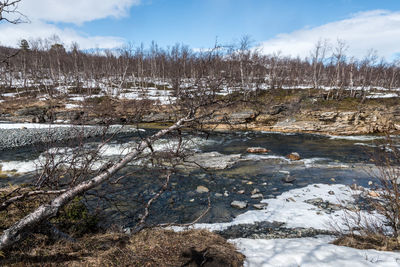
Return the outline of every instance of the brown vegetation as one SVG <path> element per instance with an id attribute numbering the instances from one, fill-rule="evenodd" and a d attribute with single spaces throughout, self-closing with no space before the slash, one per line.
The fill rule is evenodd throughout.
<path id="1" fill-rule="evenodd" d="M 147 229 L 132 236 L 116 233 L 109 233 L 86 236 L 79 239 L 75 242 L 61 241 L 54 243 L 49 243 L 42 237 L 37 239 L 38 246 L 32 247 L 25 243 L 17 250 L 11 252 L 1 263 L 5 265 L 16 266 L 83 266 L 179 266 L 227 266 L 236 267 L 243 266 L 244 256 L 236 251 L 235 247 L 220 236 L 205 230 L 194 230 L 179 232 L 160 229 Z"/>

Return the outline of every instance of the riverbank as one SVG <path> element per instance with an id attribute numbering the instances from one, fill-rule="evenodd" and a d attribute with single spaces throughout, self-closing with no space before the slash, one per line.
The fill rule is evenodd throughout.
<path id="1" fill-rule="evenodd" d="M 137 131 L 135 128 L 129 127 L 124 127 L 121 125 L 113 125 L 108 127 L 102 126 L 88 126 L 76 125 L 62 124 L 16 123 L 0 122 L 0 151 L 38 145 L 57 144 L 63 143 L 68 141 L 88 139 L 90 138 L 103 137 L 119 134 L 125 134 Z"/>
<path id="2" fill-rule="evenodd" d="M 364 99 L 352 98 L 346 98 L 338 100 L 324 99 L 319 91 L 309 96 L 306 90 L 279 90 L 277 91 L 262 91 L 254 100 L 247 102 L 240 101 L 233 107 L 215 110 L 211 115 L 202 119 L 199 124 L 204 128 L 226 131 L 226 130 L 267 131 L 293 133 L 316 133 L 330 135 L 396 134 L 400 134 L 400 103 L 399 98 Z M 10 98 L 0 104 L 0 120 L 21 123 L 37 123 L 60 124 L 87 125 L 133 124 L 150 125 L 160 127 L 173 123 L 179 115 L 171 105 L 158 105 L 149 101 L 139 102 L 128 99 L 121 99 L 105 96 L 93 96 L 72 101 L 64 98 L 48 100 Z"/>

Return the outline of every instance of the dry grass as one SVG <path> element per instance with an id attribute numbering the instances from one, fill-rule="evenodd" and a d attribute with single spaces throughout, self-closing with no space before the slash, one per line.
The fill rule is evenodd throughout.
<path id="1" fill-rule="evenodd" d="M 194 230 L 179 232 L 161 229 L 147 229 L 130 237 L 124 234 L 112 233 L 93 235 L 78 239 L 75 243 L 59 241 L 53 244 L 47 244 L 46 240 L 36 237 L 37 245 L 30 249 L 27 243 L 14 250 L 9 252 L 0 264 L 12 266 L 161 266 L 181 266 L 189 262 L 186 266 L 200 266 L 196 260 L 205 262 L 202 266 L 230 266 L 234 267 L 243 265 L 244 256 L 236 251 L 235 247 L 220 236 L 204 230 Z"/>
<path id="2" fill-rule="evenodd" d="M 359 249 L 373 249 L 383 251 L 396 251 L 400 250 L 400 245 L 399 241 L 395 238 L 388 237 L 383 235 L 370 235 L 364 236 L 356 235 L 346 235 L 342 236 L 334 241 L 333 244 L 338 245 L 356 248 Z"/>

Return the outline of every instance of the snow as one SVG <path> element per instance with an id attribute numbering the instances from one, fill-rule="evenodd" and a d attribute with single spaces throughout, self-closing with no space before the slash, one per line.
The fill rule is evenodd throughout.
<path id="1" fill-rule="evenodd" d="M 372 94 L 366 97 L 371 99 L 386 98 L 392 98 L 399 97 L 399 95 L 395 93 L 385 93 L 387 94 L 381 93 L 370 93 Z"/>
<path id="2" fill-rule="evenodd" d="M 265 267 L 269 266 L 294 267 L 300 266 L 305 267 L 325 266 L 360 267 L 369 266 L 396 267 L 400 266 L 400 254 L 393 252 L 385 252 L 373 250 L 363 250 L 329 244 L 334 238 L 327 236 L 314 238 L 284 239 L 273 239 L 269 240 L 257 239 L 234 239 L 229 241 L 236 245 L 240 251 L 246 256 L 245 263 L 245 267 Z"/>
<path id="3" fill-rule="evenodd" d="M 283 156 L 266 154 L 247 154 L 243 156 L 242 155 L 242 160 L 261 161 L 261 160 L 265 161 L 274 160 L 278 161 L 281 163 L 290 164 L 298 166 L 298 165 L 303 164 L 305 168 L 349 168 L 349 165 L 344 163 L 338 162 L 333 162 L 332 159 L 326 158 L 315 157 L 311 158 L 304 158 L 296 161 L 292 161 L 289 159 Z"/>
<path id="4" fill-rule="evenodd" d="M 372 136 L 368 135 L 352 136 L 337 136 L 329 135 L 328 137 L 331 139 L 345 140 L 360 141 L 371 141 L 376 140 L 383 139 L 386 137 L 382 136 Z"/>
<path id="5" fill-rule="evenodd" d="M 33 129 L 47 128 L 58 127 L 77 127 L 72 125 L 68 125 L 62 124 L 64 125 L 58 124 L 48 124 L 30 123 L 0 123 L 0 129 L 24 129 L 22 128 Z"/>
<path id="6" fill-rule="evenodd" d="M 36 170 L 38 166 L 37 167 L 38 162 L 34 161 L 10 161 L 4 162 L 6 161 L 0 161 L 0 170 L 3 171 L 7 172 L 8 171 L 14 171 L 17 173 L 25 173 L 32 172 Z"/>
<path id="7" fill-rule="evenodd" d="M 151 87 L 147 88 L 139 88 L 126 90 L 130 92 L 128 92 L 122 93 L 117 96 L 121 99 L 125 99 L 144 100 L 150 100 L 158 102 L 163 105 L 170 104 L 174 103 L 176 101 L 176 97 L 171 96 L 172 91 L 168 90 L 159 90 L 155 88 Z"/>
<path id="8" fill-rule="evenodd" d="M 400 254 L 393 252 L 385 252 L 374 250 L 363 250 L 330 244 L 336 238 L 332 236 L 318 236 L 313 238 L 269 239 L 253 239 L 241 238 L 228 240 L 235 245 L 239 251 L 245 255 L 245 267 L 261 267 L 274 266 L 289 267 L 340 266 L 347 267 L 380 266 L 384 267 L 400 266 Z M 223 230 L 232 225 L 245 224 L 251 224 L 261 221 L 275 221 L 284 222 L 286 228 L 295 228 L 299 227 L 332 230 L 331 223 L 333 222 L 337 225 L 341 226 L 341 220 L 345 214 L 343 210 L 335 211 L 331 214 L 327 214 L 322 210 L 303 201 L 315 198 L 320 198 L 333 204 L 345 204 L 354 202 L 353 194 L 359 194 L 361 191 L 352 191 L 348 186 L 337 184 L 333 185 L 321 184 L 316 184 L 305 187 L 291 190 L 282 194 L 275 199 L 265 199 L 260 202 L 269 204 L 264 210 L 248 211 L 238 216 L 231 223 L 201 224 L 195 224 L 193 228 L 204 228 L 212 231 Z M 377 214 L 361 213 L 363 218 L 382 220 Z M 179 231 L 184 228 L 172 227 Z M 347 210 L 347 214 L 352 213 Z"/>
<path id="9" fill-rule="evenodd" d="M 66 104 L 65 107 L 67 109 L 71 109 L 80 108 L 81 106 L 82 105 L 74 104 Z"/>
<path id="10" fill-rule="evenodd" d="M 230 222 L 224 223 L 202 224 L 195 224 L 191 228 L 200 229 L 207 229 L 211 231 L 222 231 L 233 225 L 248 224 L 265 221 L 272 222 L 281 222 L 285 223 L 285 227 L 292 228 L 300 227 L 307 228 L 311 228 L 323 230 L 333 230 L 332 223 L 337 227 L 343 227 L 345 223 L 342 218 L 347 218 L 353 213 L 347 210 L 342 210 L 334 211 L 330 214 L 325 213 L 323 210 L 311 204 L 304 202 L 307 200 L 317 198 L 322 198 L 323 202 L 328 201 L 333 204 L 339 204 L 345 206 L 354 202 L 353 195 L 360 192 L 351 190 L 348 186 L 340 184 L 314 184 L 305 187 L 291 190 L 283 193 L 275 198 L 262 200 L 261 203 L 267 203 L 268 206 L 262 210 L 251 210 L 239 215 Z M 371 214 L 361 210 L 361 218 L 372 220 L 381 225 L 382 218 L 376 213 Z M 183 229 L 180 227 L 171 227 L 178 232 Z"/>
<path id="11" fill-rule="evenodd" d="M 40 154 L 38 158 L 28 161 L 0 161 L 0 170 L 5 171 L 13 171 L 17 174 L 33 172 L 41 168 L 46 161 L 46 154 L 50 153 L 54 155 L 54 163 L 61 163 L 67 165 L 71 162 L 74 157 L 74 150 L 70 148 L 52 148 Z M 103 145 L 100 149 L 99 154 L 100 159 L 94 162 L 90 167 L 93 171 L 97 169 L 109 160 L 121 157 L 126 155 L 133 150 L 138 144 L 133 141 L 123 144 L 111 143 Z M 201 138 L 193 138 L 189 139 L 183 139 L 181 146 L 187 150 L 198 151 L 197 147 L 201 145 L 213 143 L 213 141 Z M 179 141 L 175 139 L 173 140 L 161 139 L 154 142 L 153 147 L 154 151 L 168 151 L 175 148 Z M 79 168 L 84 162 L 85 158 L 78 157 L 74 161 L 75 167 Z M 132 165 L 143 165 L 143 159 L 129 163 Z M 146 148 L 143 153 L 151 153 L 150 149 Z M 114 125 L 111 127 L 123 127 L 120 125 Z M 143 129 L 139 129 L 139 131 L 144 131 Z"/>

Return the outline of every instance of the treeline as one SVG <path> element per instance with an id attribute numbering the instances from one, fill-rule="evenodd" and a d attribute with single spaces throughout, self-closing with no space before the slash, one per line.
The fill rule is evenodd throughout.
<path id="1" fill-rule="evenodd" d="M 339 91 L 347 89 L 360 89 L 350 91 L 353 96 L 360 91 L 376 87 L 391 89 L 400 87 L 399 62 L 388 62 L 379 58 L 374 51 L 369 51 L 363 59 L 349 58 L 346 54 L 347 46 L 342 40 L 331 46 L 326 42 L 318 42 L 307 58 L 296 58 L 284 56 L 280 54 L 264 55 L 251 48 L 248 36 L 244 37 L 237 45 L 223 46 L 217 44 L 211 49 L 196 52 L 185 45 L 178 44 L 164 49 L 153 43 L 147 49 L 143 45 L 135 46 L 128 44 L 115 50 L 100 50 L 82 51 L 76 43 L 66 47 L 58 38 L 54 37 L 50 39 L 22 40 L 19 49 L 7 47 L 0 47 L 0 58 L 4 58 L 0 68 L 0 85 L 3 90 L 13 87 L 35 88 L 49 90 L 54 87 L 65 86 L 73 87 L 78 90 L 83 89 L 90 93 L 89 89 L 100 88 L 109 93 L 118 93 L 118 89 L 135 86 L 147 86 L 150 82 L 164 88 L 168 86 L 178 92 L 181 88 L 194 87 L 200 84 L 234 90 L 249 90 L 271 88 L 296 88 L 300 87 L 315 88 L 335 88 Z"/>

